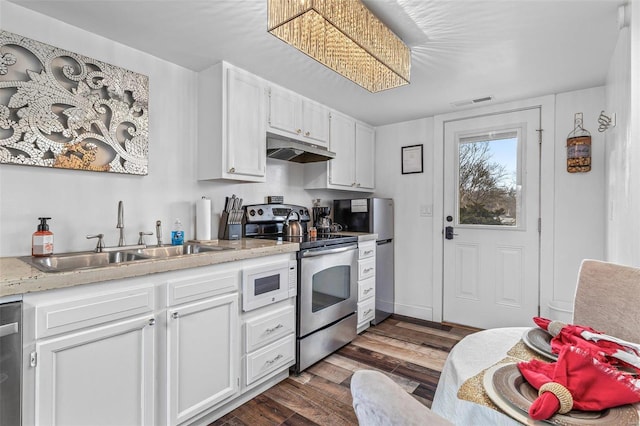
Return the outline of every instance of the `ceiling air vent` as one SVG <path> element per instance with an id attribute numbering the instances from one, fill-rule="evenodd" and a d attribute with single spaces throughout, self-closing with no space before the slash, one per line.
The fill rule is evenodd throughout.
<path id="1" fill-rule="evenodd" d="M 451 103 L 452 106 L 458 108 L 473 105 L 480 103 L 488 102 L 494 100 L 493 96 L 487 96 L 483 97 L 474 99 L 458 101 L 454 102 Z"/>

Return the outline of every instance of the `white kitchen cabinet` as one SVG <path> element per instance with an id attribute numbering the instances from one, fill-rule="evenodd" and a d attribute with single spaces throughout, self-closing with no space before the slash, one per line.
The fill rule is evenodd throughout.
<path id="1" fill-rule="evenodd" d="M 257 310 L 243 314 L 245 338 L 244 357 L 244 377 L 243 386 L 247 389 L 284 370 L 295 363 L 295 298 L 291 298 L 275 304 L 266 306 Z"/>
<path id="2" fill-rule="evenodd" d="M 238 393 L 239 389 L 238 294 L 233 293 L 167 309 L 167 325 L 168 412 L 170 425 L 178 425 Z"/>
<path id="3" fill-rule="evenodd" d="M 56 338 L 42 340 L 36 344 L 37 361 L 36 386 L 36 425 L 154 425 L 154 330 L 152 317 L 143 316 L 80 332 L 73 333 Z"/>
<path id="4" fill-rule="evenodd" d="M 225 62 L 222 62 L 200 72 L 198 78 L 198 180 L 216 180 L 221 179 L 260 182 L 266 181 L 266 82 L 260 78 Z"/>
<path id="5" fill-rule="evenodd" d="M 346 115 L 333 111 L 331 115 L 330 140 L 329 149 L 337 154 L 335 158 L 327 162 L 305 164 L 305 189 L 318 189 L 323 188 L 353 191 L 371 192 L 375 190 L 374 170 L 375 164 L 375 130 L 371 127 L 357 121 Z"/>
<path id="6" fill-rule="evenodd" d="M 155 425 L 155 339 L 156 319 L 153 312 L 154 302 L 152 286 L 121 288 L 117 282 L 113 284 L 114 291 L 91 291 L 87 289 L 70 289 L 25 296 L 25 340 L 25 361 L 24 424 L 49 425 Z"/>
<path id="7" fill-rule="evenodd" d="M 267 122 L 267 130 L 271 133 L 326 147 L 329 141 L 330 115 L 327 107 L 276 85 L 271 85 L 269 89 L 269 102 Z"/>
<path id="8" fill-rule="evenodd" d="M 375 295 L 376 241 L 372 240 L 370 241 L 359 242 L 358 247 L 359 254 L 358 261 L 358 291 L 357 328 L 359 334 L 370 326 L 370 321 L 374 319 L 375 315 Z"/>

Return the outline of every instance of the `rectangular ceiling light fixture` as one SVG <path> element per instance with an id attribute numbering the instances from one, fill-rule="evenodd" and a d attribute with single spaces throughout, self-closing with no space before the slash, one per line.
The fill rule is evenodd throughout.
<path id="1" fill-rule="evenodd" d="M 268 0 L 268 31 L 275 36 L 371 92 L 377 92 L 401 86 L 409 83 L 410 75 L 410 50 L 397 36 L 371 13 L 360 0 Z"/>

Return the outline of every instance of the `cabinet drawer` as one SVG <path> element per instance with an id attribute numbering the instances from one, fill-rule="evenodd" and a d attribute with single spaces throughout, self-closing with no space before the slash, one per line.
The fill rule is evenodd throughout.
<path id="1" fill-rule="evenodd" d="M 375 298 L 371 298 L 363 302 L 358 302 L 358 324 L 359 324 L 373 320 L 375 316 Z"/>
<path id="2" fill-rule="evenodd" d="M 264 376 L 288 365 L 294 361 L 295 357 L 295 340 L 294 333 L 263 348 L 251 353 L 246 356 L 246 385 L 249 385 Z"/>
<path id="3" fill-rule="evenodd" d="M 226 293 L 238 291 L 239 287 L 239 271 L 230 269 L 227 270 L 197 275 L 167 281 L 167 302 L 168 306 L 194 301 Z"/>
<path id="4" fill-rule="evenodd" d="M 37 339 L 101 324 L 154 311 L 154 285 L 145 286 L 123 291 L 90 297 L 82 297 L 58 303 L 37 305 L 35 309 L 36 321 L 36 335 Z"/>
<path id="5" fill-rule="evenodd" d="M 358 279 L 361 280 L 375 276 L 375 267 L 376 261 L 375 257 L 373 258 L 368 258 L 364 260 L 358 260 Z"/>
<path id="6" fill-rule="evenodd" d="M 246 339 L 245 346 L 246 352 L 250 352 L 276 340 L 295 331 L 295 310 L 293 306 L 289 306 L 266 315 L 248 320 L 245 325 Z"/>
<path id="7" fill-rule="evenodd" d="M 360 243 L 358 244 L 359 254 L 359 259 L 363 259 L 375 256 L 376 252 L 376 242 L 374 241 L 365 241 L 367 242 Z"/>
<path id="8" fill-rule="evenodd" d="M 358 301 L 362 301 L 370 298 L 375 295 L 375 277 L 372 277 L 358 282 Z"/>

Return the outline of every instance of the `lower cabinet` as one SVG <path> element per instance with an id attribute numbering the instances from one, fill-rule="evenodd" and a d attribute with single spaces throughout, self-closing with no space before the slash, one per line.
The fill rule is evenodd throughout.
<path id="1" fill-rule="evenodd" d="M 358 270 L 358 286 L 357 331 L 360 333 L 368 328 L 371 322 L 375 317 L 375 285 L 376 245 L 376 241 L 365 241 L 358 244 L 359 249 Z"/>
<path id="2" fill-rule="evenodd" d="M 257 392 L 286 377 L 288 367 L 295 362 L 295 297 L 245 313 L 240 308 L 242 270 L 247 260 L 56 290 L 25 294 L 23 298 L 23 425 L 85 425 L 188 425 L 212 421 L 241 404 L 246 391 Z M 261 263 L 290 261 L 292 253 L 265 257 Z"/>
<path id="3" fill-rule="evenodd" d="M 154 319 L 147 315 L 113 323 L 108 325 L 37 342 L 33 363 L 37 368 L 35 384 L 36 399 L 35 425 L 154 425 Z"/>
<path id="4" fill-rule="evenodd" d="M 243 386 L 248 389 L 261 382 L 275 373 L 295 363 L 295 313 L 294 298 L 273 305 L 267 306 L 252 313 L 244 313 L 244 322 L 245 341 L 244 350 L 244 379 Z"/>
<path id="5" fill-rule="evenodd" d="M 155 314 L 154 286 L 137 280 L 136 285 L 125 285 L 121 282 L 113 282 L 111 286 L 102 284 L 83 288 L 74 288 L 23 295 L 24 310 L 23 345 L 24 349 L 23 382 L 23 424 L 48 425 L 155 425 L 156 395 L 156 330 L 158 326 Z"/>
<path id="6" fill-rule="evenodd" d="M 237 355 L 238 339 L 238 293 L 232 294 L 207 299 L 173 308 L 167 310 L 167 336 L 168 410 L 169 424 L 175 425 L 179 424 L 239 392 L 239 359 Z"/>

